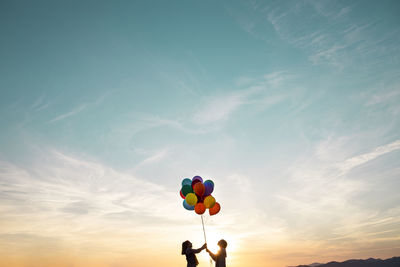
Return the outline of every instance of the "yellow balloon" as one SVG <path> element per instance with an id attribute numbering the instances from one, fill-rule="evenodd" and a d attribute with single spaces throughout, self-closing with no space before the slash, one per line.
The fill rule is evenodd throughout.
<path id="1" fill-rule="evenodd" d="M 215 205 L 216 201 L 214 197 L 211 196 L 207 196 L 204 200 L 204 204 L 206 208 L 211 208 Z"/>
<path id="2" fill-rule="evenodd" d="M 193 206 L 197 203 L 198 200 L 196 195 L 193 193 L 188 193 L 186 196 L 185 200 L 188 205 Z"/>

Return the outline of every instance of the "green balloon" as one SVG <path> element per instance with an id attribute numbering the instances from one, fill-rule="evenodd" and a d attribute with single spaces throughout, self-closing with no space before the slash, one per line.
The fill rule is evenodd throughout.
<path id="1" fill-rule="evenodd" d="M 184 180 L 183 178 L 182 185 L 182 186 L 186 185 L 190 185 L 190 187 L 192 182 L 191 179 L 187 178 L 185 178 Z"/>
<path id="2" fill-rule="evenodd" d="M 185 185 L 181 188 L 183 189 L 181 190 L 183 195 L 185 196 L 189 193 L 193 193 L 193 190 L 191 186 L 189 185 Z"/>

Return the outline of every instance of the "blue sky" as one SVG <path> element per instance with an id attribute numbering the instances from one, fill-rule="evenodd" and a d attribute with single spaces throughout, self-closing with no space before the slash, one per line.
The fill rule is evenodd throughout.
<path id="1" fill-rule="evenodd" d="M 196 224 L 198 219 L 182 210 L 178 192 L 181 179 L 199 174 L 215 181 L 223 210 L 218 218 L 207 221 L 216 234 L 230 237 L 235 248 L 231 265 L 266 259 L 274 266 L 361 257 L 387 257 L 399 254 L 400 231 L 394 226 L 400 222 L 399 195 L 400 105 L 400 4 L 396 1 L 233 1 L 34 1 L 3 1 L 0 5 L 0 157 L 1 226 L 1 246 L 23 254 L 13 240 L 23 238 L 31 250 L 42 248 L 44 240 L 51 239 L 63 245 L 61 251 L 76 251 L 78 242 L 77 232 L 94 233 L 85 237 L 95 258 L 98 238 L 109 244 L 121 242 L 121 249 L 114 251 L 113 258 L 126 256 L 124 248 L 135 246 L 139 250 L 148 248 L 133 237 L 145 233 L 163 236 L 161 228 L 179 232 L 179 240 L 169 240 L 175 246 L 185 239 L 186 219 Z M 117 237 L 111 235 L 122 225 L 129 227 L 130 222 L 138 227 Z M 80 265 L 78 253 L 68 252 L 71 262 Z M 250 253 L 245 243 L 258 244 L 254 254 Z M 117 264 L 108 258 L 101 262 L 106 266 Z M 202 236 L 193 233 L 192 239 L 201 243 Z M 18 257 L 9 259 L 18 266 Z M 183 259 L 171 257 L 171 262 Z M 120 265 L 130 264 L 121 260 Z"/>

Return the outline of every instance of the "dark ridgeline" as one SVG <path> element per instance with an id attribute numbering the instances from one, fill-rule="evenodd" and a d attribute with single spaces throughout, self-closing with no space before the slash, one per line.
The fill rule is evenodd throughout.
<path id="1" fill-rule="evenodd" d="M 400 267 L 400 257 L 394 257 L 384 260 L 371 258 L 364 260 L 353 260 L 355 259 L 345 261 L 343 262 L 337 262 L 333 261 L 325 264 L 316 264 L 316 263 L 308 265 L 300 265 L 296 267 Z"/>

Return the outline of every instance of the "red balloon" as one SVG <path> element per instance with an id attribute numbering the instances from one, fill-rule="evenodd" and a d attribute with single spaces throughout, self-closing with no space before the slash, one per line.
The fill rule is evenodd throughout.
<path id="1" fill-rule="evenodd" d="M 195 206 L 195 212 L 200 215 L 204 213 L 206 209 L 205 205 L 202 203 L 197 203 Z"/>
<path id="2" fill-rule="evenodd" d="M 213 207 L 209 209 L 209 213 L 211 216 L 217 214 L 220 210 L 221 208 L 219 203 L 217 202 L 216 202 Z"/>
<path id="3" fill-rule="evenodd" d="M 184 200 L 185 198 L 186 197 L 182 194 L 182 190 L 180 190 L 180 195 Z"/>
<path id="4" fill-rule="evenodd" d="M 195 193 L 200 196 L 203 196 L 205 191 L 205 187 L 203 183 L 199 182 L 195 184 L 193 188 Z"/>
<path id="5" fill-rule="evenodd" d="M 195 184 L 199 183 L 203 183 L 203 179 L 199 176 L 195 176 L 192 178 L 192 182 L 191 185 L 194 190 L 194 188 Z"/>

